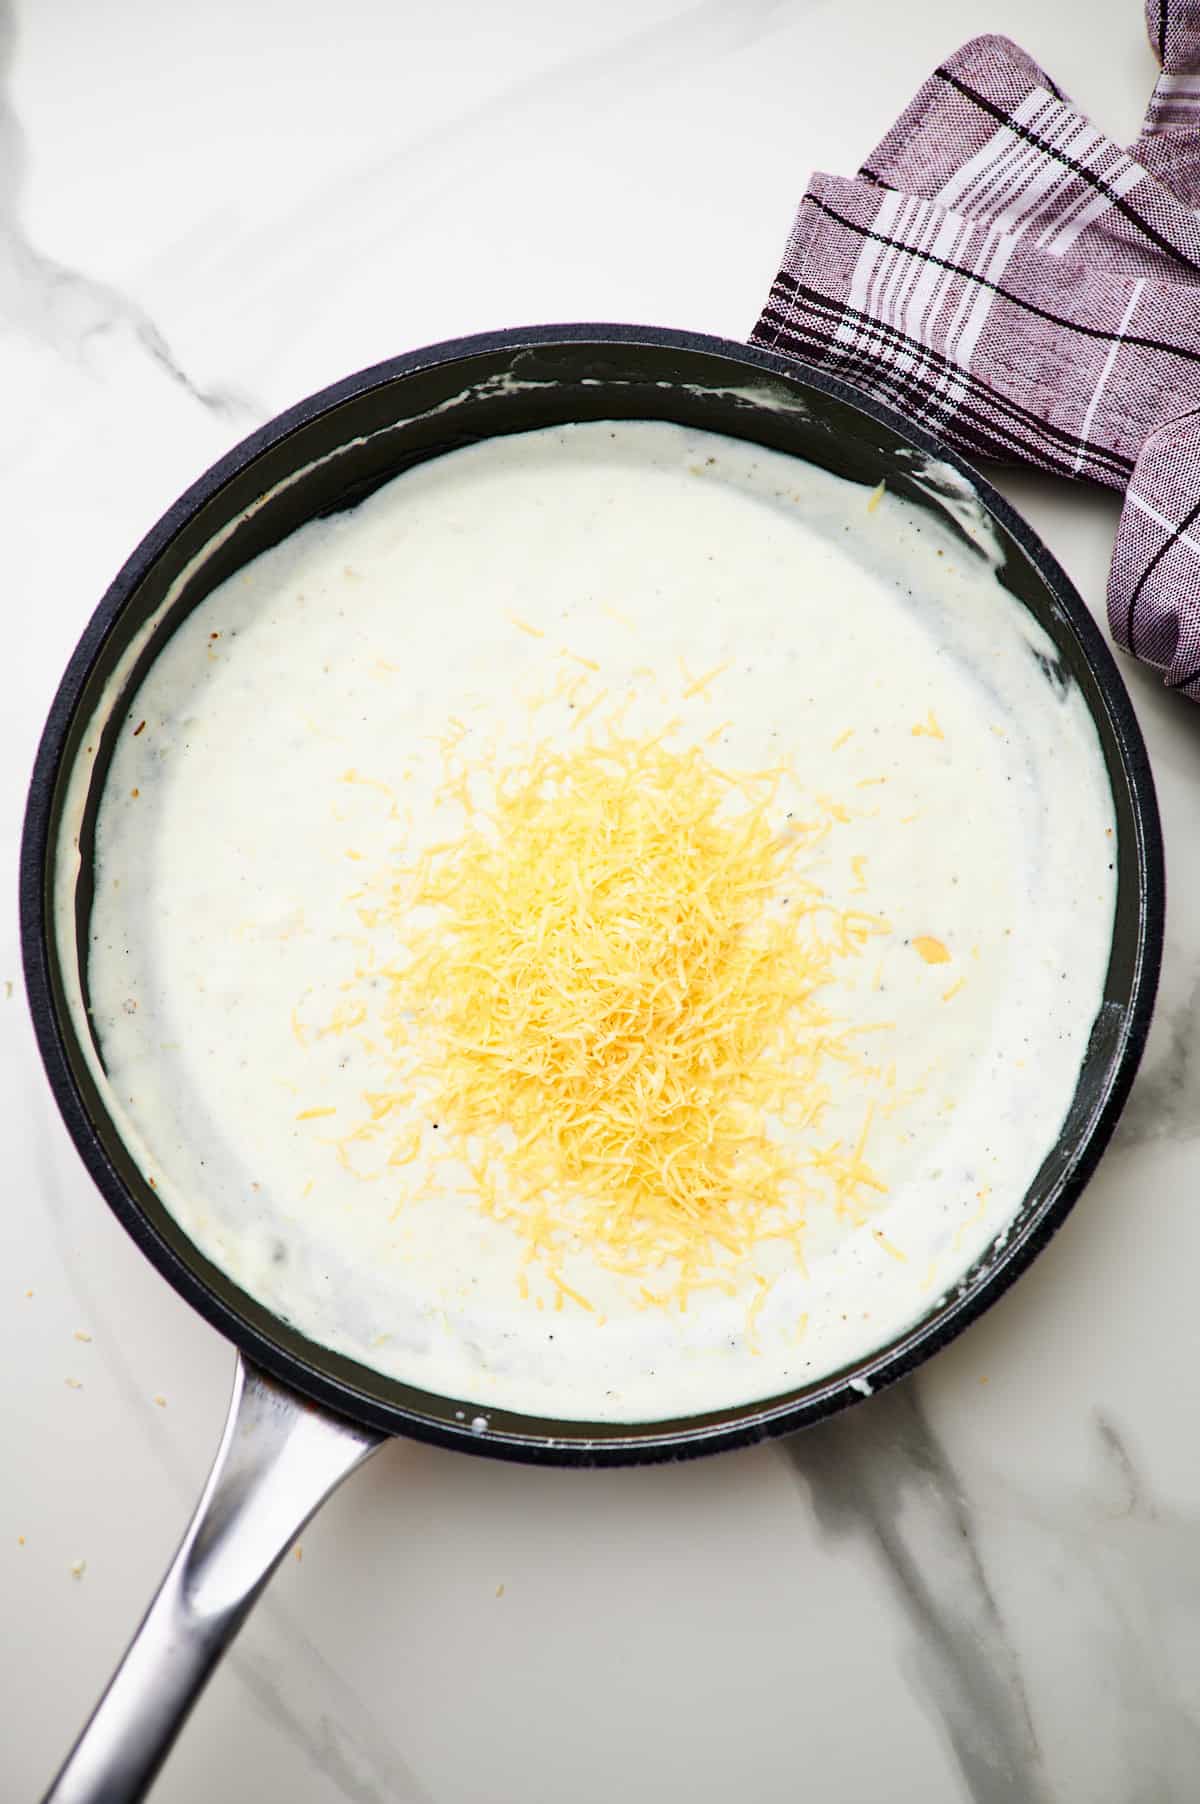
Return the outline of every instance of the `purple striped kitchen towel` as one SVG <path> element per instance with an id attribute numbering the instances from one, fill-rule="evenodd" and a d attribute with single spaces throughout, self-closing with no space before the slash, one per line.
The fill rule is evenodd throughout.
<path id="1" fill-rule="evenodd" d="M 1200 0 L 1147 0 L 1148 27 L 1162 67 L 1139 140 L 1126 152 L 1096 129 L 1023 51 L 999 36 L 972 40 L 937 69 L 853 180 L 817 173 L 800 205 L 780 270 L 751 341 L 825 367 L 902 410 L 963 451 L 1100 482 L 1125 491 L 1108 589 L 1109 622 L 1117 642 L 1162 673 L 1167 686 L 1200 701 L 1200 211 L 1200 51 Z"/>

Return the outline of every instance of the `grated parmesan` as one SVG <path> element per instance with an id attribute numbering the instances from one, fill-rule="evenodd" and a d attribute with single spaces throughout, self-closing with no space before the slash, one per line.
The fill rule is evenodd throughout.
<path id="1" fill-rule="evenodd" d="M 391 1082 L 370 1092 L 368 1136 L 416 1094 L 426 1099 L 428 1126 L 396 1138 L 388 1165 L 458 1156 L 484 1210 L 519 1230 L 552 1282 L 554 1306 L 593 1306 L 557 1269 L 564 1251 L 585 1251 L 606 1268 L 631 1277 L 669 1265 L 666 1291 L 642 1291 L 645 1302 L 681 1306 L 717 1263 L 745 1260 L 764 1238 L 789 1240 L 798 1251 L 808 1205 L 819 1194 L 860 1220 L 862 1192 L 886 1189 L 865 1158 L 869 1108 L 855 1146 L 818 1141 L 832 1086 L 869 1075 L 865 1061 L 831 1014 L 828 991 L 840 967 L 887 925 L 864 911 L 832 908 L 803 867 L 845 811 L 828 802 L 780 829 L 771 812 L 784 771 L 732 772 L 714 765 L 698 745 L 676 750 L 665 733 L 638 739 L 615 730 L 566 751 L 539 743 L 509 769 L 471 771 L 493 789 L 492 805 L 390 878 L 383 907 L 359 911 L 367 928 L 387 924 L 404 949 L 384 972 Z"/>
<path id="2" fill-rule="evenodd" d="M 913 938 L 913 945 L 924 962 L 931 965 L 950 962 L 951 956 L 950 951 L 940 939 L 930 935 L 918 935 Z"/>

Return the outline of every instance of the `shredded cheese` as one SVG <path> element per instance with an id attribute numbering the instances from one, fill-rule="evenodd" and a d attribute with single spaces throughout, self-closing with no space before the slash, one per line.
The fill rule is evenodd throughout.
<path id="1" fill-rule="evenodd" d="M 950 951 L 940 939 L 926 935 L 914 936 L 913 946 L 925 963 L 932 965 L 950 962 L 951 956 Z"/>
<path id="2" fill-rule="evenodd" d="M 709 686 L 714 680 L 731 666 L 731 660 L 725 660 L 698 677 L 693 677 L 684 660 L 680 658 L 680 665 L 685 684 L 682 694 L 682 700 L 688 700 L 699 694 L 703 694 L 706 701 L 711 699 L 708 692 Z"/>
<path id="3" fill-rule="evenodd" d="M 641 1287 L 647 1305 L 686 1307 L 688 1290 L 711 1281 L 714 1267 L 744 1262 L 765 1237 L 799 1242 L 810 1201 L 830 1196 L 841 1213 L 862 1219 L 862 1194 L 887 1188 L 865 1159 L 870 1109 L 854 1147 L 812 1145 L 835 1084 L 872 1071 L 829 1009 L 838 967 L 888 927 L 875 914 L 831 906 L 804 867 L 845 809 L 812 804 L 805 822 L 772 817 L 781 768 L 746 773 L 716 767 L 700 746 L 672 747 L 671 726 L 651 738 L 628 737 L 612 726 L 605 738 L 559 748 L 540 742 L 507 768 L 475 768 L 491 799 L 452 836 L 389 874 L 384 904 L 362 913 L 367 927 L 386 921 L 404 950 L 383 973 L 391 1082 L 366 1098 L 372 1115 L 357 1134 L 377 1134 L 403 1098 L 407 1125 L 386 1163 L 406 1166 L 433 1143 L 467 1170 L 481 1209 L 518 1230 L 553 1285 L 552 1306 L 594 1307 L 560 1272 L 564 1252 L 583 1248 L 606 1269 L 638 1279 L 666 1267 L 663 1288 Z M 411 1097 L 420 1097 L 427 1120 L 414 1134 Z"/>
<path id="4" fill-rule="evenodd" d="M 907 1255 L 891 1241 L 887 1237 L 881 1229 L 877 1227 L 872 1230 L 873 1237 L 884 1252 L 897 1261 L 903 1263 L 907 1263 Z"/>
<path id="5" fill-rule="evenodd" d="M 939 740 L 944 740 L 944 734 L 931 707 L 927 713 L 926 720 L 913 726 L 910 732 L 914 738 L 924 736 Z"/>

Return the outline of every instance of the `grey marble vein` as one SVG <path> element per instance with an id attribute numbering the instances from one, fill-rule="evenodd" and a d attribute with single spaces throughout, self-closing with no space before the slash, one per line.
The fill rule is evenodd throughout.
<path id="1" fill-rule="evenodd" d="M 943 1726 L 973 1804 L 1043 1804 L 1049 1796 L 1020 1666 L 977 1547 L 971 1513 L 953 1468 L 926 1420 L 913 1382 L 896 1386 L 868 1404 L 781 1444 L 781 1450 L 808 1489 L 819 1525 L 829 1538 L 852 1536 L 872 1546 L 883 1563 L 914 1633 L 912 1652 L 915 1682 Z"/>
<path id="2" fill-rule="evenodd" d="M 1174 1517 L 1162 1508 L 1125 1435 L 1107 1413 L 1095 1411 L 1094 1422 L 1101 1483 L 1099 1501 L 1107 1532 L 1089 1535 L 1080 1532 L 1087 1513 L 1071 1507 L 1059 1530 L 1083 1562 L 1104 1603 L 1106 1620 L 1093 1661 L 1105 1669 L 1113 1751 L 1112 1781 L 1104 1796 L 1115 1804 L 1192 1804 L 1200 1790 L 1200 1728 L 1190 1673 L 1181 1668 L 1170 1627 L 1174 1619 L 1188 1648 L 1194 1646 L 1200 1603 L 1200 1565 L 1196 1553 L 1199 1525 L 1193 1517 Z"/>
<path id="3" fill-rule="evenodd" d="M 306 1651 L 306 1663 L 325 1701 L 298 1703 L 291 1675 L 283 1675 L 280 1664 L 257 1648 L 241 1647 L 235 1655 L 237 1673 L 259 1708 L 289 1742 L 303 1749 L 312 1767 L 347 1804 L 431 1804 L 431 1796 L 399 1754 L 377 1740 L 369 1748 L 360 1734 L 351 1732 L 328 1703 L 342 1689 L 335 1673 L 311 1645 Z"/>
<path id="4" fill-rule="evenodd" d="M 599 48 L 587 48 L 505 89 L 428 131 L 398 142 L 382 154 L 347 169 L 323 189 L 306 195 L 300 209 L 255 235 L 256 256 L 270 258 L 280 290 L 308 286 L 314 271 L 343 256 L 349 259 L 377 227 L 380 189 L 388 194 L 388 221 L 398 231 L 411 213 L 435 209 L 446 192 L 460 187 L 511 120 L 520 120 L 522 132 L 537 132 L 539 118 L 566 111 L 576 118 L 586 109 L 677 77 L 681 72 L 728 59 L 812 8 L 812 0 L 702 0 L 671 17 Z"/>
<path id="5" fill-rule="evenodd" d="M 24 226 L 22 202 L 27 161 L 24 133 L 10 95 L 11 75 L 17 35 L 13 0 L 0 0 L 0 321 L 64 355 L 81 358 L 89 340 L 99 334 L 126 333 L 168 378 L 207 411 L 242 427 L 263 417 L 260 409 L 242 395 L 221 387 L 206 387 L 195 381 L 179 362 L 166 337 L 145 310 L 115 288 L 38 251 Z"/>
<path id="6" fill-rule="evenodd" d="M 269 1591 L 256 1607 L 255 1618 L 287 1651 L 292 1664 L 284 1680 L 280 1664 L 261 1645 L 262 1636 L 245 1638 L 226 1656 L 230 1669 L 250 1694 L 258 1710 L 317 1766 L 337 1796 L 354 1804 L 429 1804 L 429 1794 L 355 1688 L 326 1658 L 301 1625 L 296 1612 Z M 80 1316 L 95 1326 L 96 1353 L 125 1402 L 128 1422 L 137 1426 L 146 1445 L 189 1512 L 196 1502 L 199 1488 L 184 1467 L 162 1419 L 145 1408 L 145 1384 L 123 1353 L 121 1327 L 103 1282 L 95 1282 L 75 1252 L 68 1204 L 50 1157 L 52 1127 L 38 1072 L 29 1066 L 29 1118 L 40 1124 L 30 1138 L 38 1204 L 48 1212 L 58 1242 L 62 1274 L 79 1306 Z M 130 1633 L 137 1621 L 137 1601 L 131 1602 Z M 303 1693 L 303 1706 L 294 1701 L 295 1693 Z M 95 1208 L 105 1206 L 96 1195 Z M 181 1514 L 180 1534 L 187 1518 Z"/>
<path id="7" fill-rule="evenodd" d="M 1195 1634 L 1196 1575 L 1196 1522 L 1190 1519 L 1169 1525 L 1124 1436 L 1110 1417 L 1098 1410 L 1094 1417 L 1100 1466 L 1111 1492 L 1121 1493 L 1121 1508 L 1107 1510 L 1136 1541 L 1132 1549 L 1122 1547 L 1122 1559 L 1113 1563 L 1112 1550 L 1098 1550 L 1089 1562 L 1097 1587 L 1103 1589 L 1111 1625 L 1103 1640 L 1113 1679 L 1112 1692 L 1119 1698 L 1117 1754 L 1124 1770 L 1113 1785 L 1113 1798 L 1129 1804 L 1192 1804 L 1200 1787 L 1200 1724 L 1196 1719 L 1195 1701 L 1180 1692 L 1180 1678 L 1159 1633 L 1138 1633 L 1132 1610 L 1170 1589 L 1178 1596 L 1193 1592 L 1190 1629 Z"/>
<path id="8" fill-rule="evenodd" d="M 1114 1483 L 1120 1499 L 1119 1505 L 1113 1513 L 1131 1517 L 1140 1516 L 1152 1521 L 1156 1513 L 1155 1506 L 1148 1496 L 1145 1482 L 1123 1437 L 1114 1423 L 1105 1413 L 1097 1410 L 1095 1420 L 1096 1432 L 1103 1460 Z"/>

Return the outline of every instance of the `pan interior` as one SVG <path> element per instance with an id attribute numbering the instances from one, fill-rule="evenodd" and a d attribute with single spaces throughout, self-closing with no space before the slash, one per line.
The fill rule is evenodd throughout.
<path id="1" fill-rule="evenodd" d="M 575 381 L 563 381 L 562 360 L 548 372 L 511 368 L 452 372 L 456 387 L 437 407 L 416 409 L 412 381 L 320 415 L 254 461 L 192 514 L 132 584 L 102 657 L 91 666 L 87 694 L 73 716 L 79 730 L 69 782 L 59 793 L 63 805 L 56 876 L 61 1008 L 75 1027 L 91 999 L 100 1028 L 101 1051 L 112 1055 L 121 1085 L 135 1066 L 121 1063 L 115 1010 L 123 1005 L 94 953 L 90 966 L 78 948 L 109 934 L 116 916 L 105 888 L 96 899 L 97 868 L 106 882 L 117 867 L 102 856 L 96 865 L 96 822 L 105 820 L 98 801 L 144 787 L 128 780 L 152 769 L 156 725 L 164 710 L 154 682 L 182 650 L 226 629 L 214 622 L 234 590 L 213 595 L 219 584 L 240 568 L 242 600 L 270 572 L 271 558 L 250 569 L 251 561 L 273 544 L 280 569 L 307 543 L 304 535 L 281 544 L 298 522 L 317 513 L 342 516 L 333 528 L 307 528 L 309 540 L 322 546 L 318 560 L 339 557 L 359 533 L 385 533 L 392 496 L 373 492 L 400 470 L 438 456 L 394 492 L 398 503 L 408 491 L 428 511 L 438 505 L 439 486 L 462 470 L 462 491 L 495 480 L 510 466 L 526 490 L 540 486 L 553 497 L 555 458 L 560 466 L 575 461 L 595 485 L 597 467 L 615 484 L 619 500 L 631 464 L 643 458 L 638 483 L 657 480 L 645 461 L 646 435 L 655 429 L 635 426 L 616 435 L 580 420 L 671 421 L 653 442 L 658 478 L 672 461 L 701 484 L 706 457 L 716 451 L 718 477 L 745 501 L 754 457 L 696 435 L 695 427 L 780 448 L 804 463 L 797 466 L 794 496 L 817 536 L 826 542 L 850 528 L 855 542 L 850 564 L 898 573 L 913 606 L 933 608 L 920 627 L 930 657 L 976 661 L 973 707 L 992 710 L 985 728 L 1010 749 L 1011 766 L 1001 780 L 1036 786 L 1041 776 L 1031 768 L 1032 746 L 1049 768 L 1055 760 L 1069 769 L 1071 782 L 1054 789 L 1037 830 L 1039 868 L 1058 860 L 1060 891 L 1069 873 L 1081 873 L 1098 897 L 1087 944 L 1087 930 L 1076 931 L 1074 961 L 1054 977 L 1070 991 L 1070 1001 L 1055 1027 L 1057 1037 L 1069 1023 L 1060 1100 L 1025 1151 L 1018 1208 L 1012 1171 L 1002 1166 L 997 1171 L 1002 1198 L 988 1208 L 991 1148 L 978 1147 L 974 1160 L 960 1155 L 940 1206 L 944 1221 L 936 1243 L 921 1244 L 922 1277 L 946 1254 L 941 1281 L 929 1278 L 926 1303 L 912 1299 L 898 1312 L 878 1303 L 879 1326 L 748 1375 L 743 1347 L 740 1376 L 714 1382 L 713 1358 L 692 1351 L 689 1383 L 672 1387 L 657 1380 L 637 1386 L 638 1368 L 652 1369 L 642 1344 L 613 1386 L 600 1381 L 613 1375 L 601 1366 L 580 1407 L 542 1378 L 533 1383 L 519 1359 L 510 1382 L 489 1346 L 474 1379 L 465 1367 L 420 1384 L 429 1368 L 412 1357 L 411 1333 L 389 1352 L 378 1315 L 359 1333 L 295 1302 L 295 1290 L 274 1285 L 281 1237 L 276 1228 L 258 1237 L 248 1258 L 231 1251 L 227 1226 L 215 1218 L 201 1169 L 177 1176 L 141 1143 L 136 1115 L 132 1119 L 110 1083 L 93 1039 L 79 1032 L 74 1048 L 77 1077 L 122 1182 L 137 1197 L 138 1209 L 173 1257 L 180 1259 L 240 1322 L 262 1328 L 305 1366 L 327 1372 L 383 1403 L 442 1420 L 452 1434 L 483 1423 L 483 1434 L 519 1437 L 531 1428 L 544 1433 L 547 1416 L 567 1438 L 587 1442 L 650 1439 L 671 1431 L 663 1422 L 720 1423 L 722 1413 L 777 1410 L 794 1392 L 818 1402 L 830 1379 L 877 1362 L 879 1356 L 946 1318 L 1047 1212 L 1070 1179 L 1085 1138 L 1109 1091 L 1123 1049 L 1122 1009 L 1128 1003 L 1135 945 L 1122 943 L 1122 910 L 1140 917 L 1136 843 L 1131 834 L 1121 749 L 1105 731 L 1107 719 L 1091 662 L 1035 567 L 1000 525 L 988 517 L 954 469 L 916 454 L 885 426 L 848 408 L 834 397 L 785 387 L 741 370 L 736 389 L 725 369 L 719 384 L 709 360 L 675 354 L 651 384 L 646 369 L 632 382 L 628 362 L 607 379 L 579 372 L 602 367 L 575 354 L 569 358 Z M 646 651 L 646 626 L 663 621 L 664 573 L 650 585 L 639 656 L 657 665 L 655 679 L 685 650 L 695 653 L 695 668 L 722 661 L 707 652 L 733 651 L 730 704 L 737 722 L 755 721 L 754 731 L 734 725 L 733 761 L 743 768 L 762 763 L 762 734 L 786 732 L 800 705 L 796 652 L 828 616 L 828 603 L 800 597 L 788 610 L 774 608 L 785 637 L 778 644 L 764 637 L 751 604 L 738 623 L 693 584 L 688 606 L 675 605 L 675 622 L 687 621 L 687 639 L 664 630 Z M 465 685 L 480 687 L 485 664 L 499 670 L 506 692 L 524 687 L 550 649 L 519 629 L 508 633 L 507 650 L 480 631 L 448 634 L 434 617 L 444 598 L 435 591 L 424 631 L 410 621 L 403 638 L 394 642 L 403 665 L 399 710 L 409 739 L 427 736 Z M 564 641 L 554 655 L 582 656 L 585 663 L 619 664 L 610 642 L 595 641 L 596 622 L 583 606 L 580 589 L 562 610 Z M 900 778 L 927 749 L 940 756 L 945 727 L 933 706 L 905 693 L 907 759 L 888 772 Z M 565 1344 L 577 1372 L 588 1363 L 584 1337 L 595 1324 L 555 1310 L 547 1338 Z M 895 689 L 895 673 L 870 673 L 869 646 L 843 662 L 837 704 L 846 712 L 847 692 L 857 678 Z M 922 914 L 907 922 L 909 942 L 933 912 L 930 897 L 954 875 L 952 858 L 944 871 L 929 840 Z M 159 829 L 131 828 L 120 880 L 129 884 L 138 868 L 139 849 L 149 855 Z M 1037 1016 L 1046 1018 L 1046 971 L 1026 968 L 1022 987 Z M 1046 920 L 1042 952 L 1060 963 L 1065 935 L 1052 920 Z M 456 671 L 448 647 L 470 642 L 482 655 L 474 668 Z M 874 1219 L 867 1229 L 879 1260 L 891 1260 L 895 1242 Z M 956 957 L 965 964 L 973 950 L 963 914 L 954 917 Z M 871 786 L 875 768 L 847 760 L 847 787 Z M 1015 1008 L 1005 1043 L 1012 1059 L 1025 1037 Z M 515 614 L 521 588 L 501 583 L 502 614 Z M 986 638 L 968 646 L 958 627 L 983 619 Z M 761 535 L 770 540 L 766 517 L 772 497 L 755 492 Z M 1095 798 L 1095 811 L 1080 839 L 1081 793 Z M 1033 1093 L 1018 1082 L 1010 1089 L 1015 1108 L 1025 1110 Z M 495 525 L 482 534 L 479 558 L 496 552 Z M 535 435 L 551 418 L 573 424 L 563 434 Z M 252 767 L 262 767 L 265 743 L 250 733 Z M 365 411 L 387 415 L 373 433 L 361 431 Z M 830 719 L 810 707 L 808 726 L 824 734 Z M 783 1285 L 783 1311 L 801 1317 L 800 1294 L 789 1298 Z M 268 486 L 272 456 L 287 451 L 274 488 Z M 498 462 L 486 440 L 512 437 Z M 390 757 L 385 770 L 362 770 L 381 781 L 397 775 Z M 945 599 L 962 591 L 957 627 Z M 628 617 L 632 605 L 628 580 L 617 611 Z M 999 916 L 987 918 L 985 938 L 1003 931 Z M 738 1328 L 731 1314 L 722 1337 L 736 1342 Z M 720 722 L 700 713 L 705 738 Z M 976 803 L 969 786 L 962 792 L 968 815 Z M 872 504 L 878 483 L 886 479 L 889 493 Z M 864 722 L 869 733 L 876 718 L 869 699 Z M 171 719 L 177 741 L 187 710 Z M 519 550 L 517 539 L 506 544 L 510 566 Z M 164 1068 L 169 1086 L 176 1076 L 168 1053 Z M 694 607 L 705 609 L 704 629 L 698 632 Z M 801 735 L 811 763 L 816 739 Z M 607 601 L 621 565 L 609 569 Z M 524 606 L 541 620 L 536 594 Z M 883 711 L 885 723 L 898 731 L 899 717 Z M 471 1314 L 467 1326 L 477 1338 L 480 1318 Z M 514 646 L 526 661 L 515 677 Z M 747 663 L 746 681 L 738 688 L 738 664 Z M 246 475 L 257 495 L 246 507 Z M 257 617 L 250 611 L 238 617 L 250 629 Z M 764 664 L 772 671 L 762 705 Z M 900 999 L 912 1012 L 918 991 Z M 532 532 L 531 521 L 517 522 L 514 531 Z M 398 419 L 401 398 L 414 410 Z M 770 457 L 758 461 L 774 481 Z M 463 458 L 438 457 L 460 447 Z M 153 784 L 143 798 L 154 808 Z M 549 637 L 548 617 L 537 630 Z M 135 939 L 145 940 L 146 918 Z"/>

